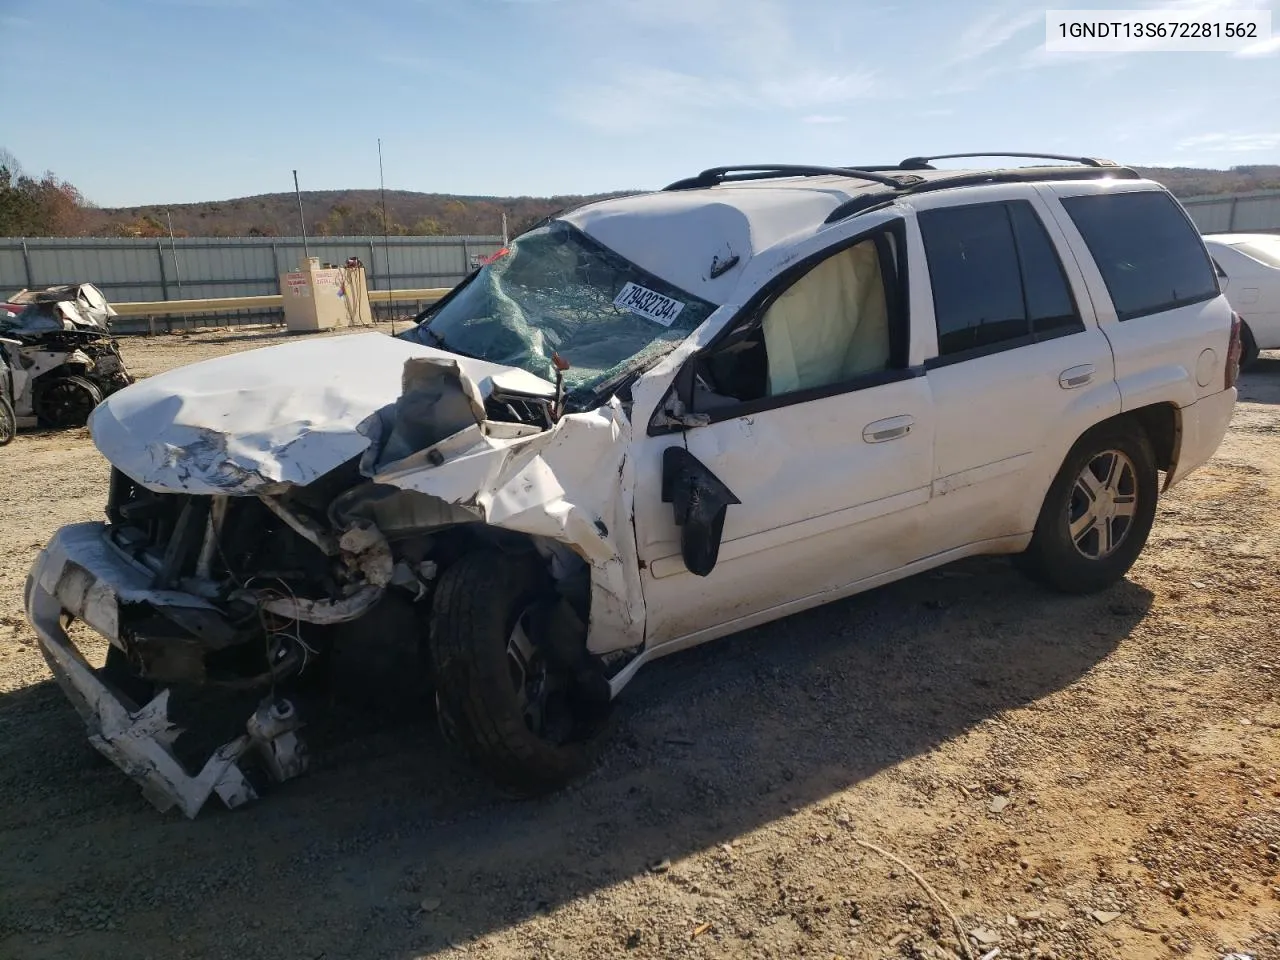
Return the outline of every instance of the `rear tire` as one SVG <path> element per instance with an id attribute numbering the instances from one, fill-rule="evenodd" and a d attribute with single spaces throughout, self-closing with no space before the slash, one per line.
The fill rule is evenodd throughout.
<path id="1" fill-rule="evenodd" d="M 35 387 L 33 402 L 34 411 L 41 425 L 47 428 L 70 428 L 84 426 L 93 410 L 103 399 L 101 390 L 91 381 L 83 377 L 73 375 L 63 376 L 41 377 Z"/>
<path id="2" fill-rule="evenodd" d="M 7 398 L 0 397 L 0 447 L 12 442 L 16 436 L 17 430 L 17 421 L 15 412 L 13 407 Z"/>
<path id="3" fill-rule="evenodd" d="M 468 757 L 499 785 L 519 795 L 534 795 L 555 790 L 587 767 L 587 752 L 571 716 L 572 702 L 569 679 L 529 645 L 522 625 L 530 608 L 553 588 L 549 577 L 538 555 L 480 551 L 462 556 L 439 576 L 431 616 L 429 644 L 441 725 Z M 533 651 L 527 659 L 513 659 L 512 643 Z"/>
<path id="4" fill-rule="evenodd" d="M 1247 324 L 1241 323 L 1241 340 L 1242 350 L 1240 364 L 1240 369 L 1245 370 L 1254 365 L 1259 358 L 1260 351 L 1255 338 Z"/>
<path id="5" fill-rule="evenodd" d="M 1103 590 L 1123 578 L 1142 551 L 1154 521 L 1158 495 L 1158 470 L 1152 441 L 1137 422 L 1123 421 L 1099 425 L 1084 434 L 1071 449 L 1046 496 L 1023 566 L 1033 578 L 1060 592 L 1079 594 Z"/>

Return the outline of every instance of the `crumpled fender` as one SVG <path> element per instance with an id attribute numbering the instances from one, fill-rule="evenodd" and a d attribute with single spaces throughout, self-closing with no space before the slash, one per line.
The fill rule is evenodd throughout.
<path id="1" fill-rule="evenodd" d="M 361 467 L 375 482 L 427 494 L 467 511 L 486 524 L 564 543 L 591 566 L 592 600 L 587 649 L 597 654 L 640 644 L 643 640 L 644 611 L 632 521 L 630 449 L 631 424 L 616 397 L 597 410 L 562 417 L 551 429 L 524 436 L 508 436 L 513 424 L 478 421 L 412 454 L 388 463 L 377 456 L 384 446 L 375 442 Z M 441 371 L 468 396 L 476 395 L 458 380 L 458 372 L 441 363 Z M 421 378 L 429 361 L 416 360 L 417 370 L 406 370 L 406 384 Z M 398 409 L 408 408 L 403 397 Z M 403 435 L 403 424 L 394 428 Z"/>

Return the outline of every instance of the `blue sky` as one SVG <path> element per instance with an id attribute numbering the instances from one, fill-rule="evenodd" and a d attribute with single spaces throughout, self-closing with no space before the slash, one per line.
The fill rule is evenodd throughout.
<path id="1" fill-rule="evenodd" d="M 985 0 L 866 2 L 859 0 L 362 0 L 0 0 L 0 140 L 32 171 L 54 170 L 100 205 L 189 202 L 288 190 L 296 167 L 304 189 L 377 186 L 377 137 L 382 137 L 388 188 L 471 194 L 549 194 L 655 187 L 708 166 L 734 162 L 889 163 L 913 154 L 1002 148 L 1101 155 L 1129 163 L 1225 167 L 1245 163 L 1280 163 L 1280 41 L 1239 53 L 1047 54 L 1043 5 Z M 1280 0 L 1177 0 L 1099 4 L 1073 0 L 1054 8 L 1271 9 L 1280 35 Z"/>

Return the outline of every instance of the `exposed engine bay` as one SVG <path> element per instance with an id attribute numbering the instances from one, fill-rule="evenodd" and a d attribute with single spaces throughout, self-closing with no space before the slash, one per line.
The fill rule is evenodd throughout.
<path id="1" fill-rule="evenodd" d="M 634 561 L 624 562 L 610 529 L 630 534 L 629 510 L 618 493 L 629 424 L 617 399 L 596 410 L 565 415 L 555 385 L 512 369 L 373 334 L 259 350 L 145 380 L 97 410 L 91 424 L 98 446 L 113 464 L 106 523 L 66 527 L 47 549 L 27 602 L 33 624 L 49 633 L 44 649 L 51 668 L 88 720 L 93 744 L 134 777 L 156 804 L 194 814 L 212 792 L 234 806 L 258 795 L 245 773 L 256 756 L 275 780 L 307 768 L 293 687 L 324 671 L 335 642 L 375 643 L 391 617 L 397 633 L 422 643 L 443 631 L 449 605 L 480 597 L 476 576 L 523 584 L 510 598 L 491 592 L 485 604 L 513 603 L 502 683 L 515 684 L 520 721 L 571 760 L 609 705 L 610 679 L 631 657 L 642 616 Z M 179 732 L 168 715 L 170 693 L 210 688 L 264 696 L 243 736 L 225 745 L 192 777 L 171 751 Z M 54 605 L 106 635 L 112 646 L 105 669 L 89 670 L 52 613 Z M 439 711 L 445 735 L 464 741 L 474 735 L 462 709 Z M 205 426 L 204 403 L 221 418 L 228 396 L 240 428 L 233 434 Z M 292 432 L 293 445 L 254 433 L 257 416 Z M 302 437 L 282 412 L 305 401 L 309 431 Z M 435 649 L 429 666 L 436 676 L 457 669 L 458 659 Z M 307 377 L 342 383 L 342 389 L 299 389 Z M 364 379 L 334 369 L 335 347 L 347 369 L 364 369 Z M 296 372 L 293 384 L 282 382 L 285 368 Z M 262 731 L 278 729 L 285 746 Z M 382 376 L 399 366 L 400 382 Z M 182 377 L 183 391 L 165 381 Z"/>

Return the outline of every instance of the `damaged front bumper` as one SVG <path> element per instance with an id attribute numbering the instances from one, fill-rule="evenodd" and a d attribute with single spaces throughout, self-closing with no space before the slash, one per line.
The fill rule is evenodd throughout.
<path id="1" fill-rule="evenodd" d="M 168 689 L 141 706 L 113 690 L 88 663 L 65 631 L 73 619 L 81 620 L 119 647 L 120 604 L 144 603 L 173 612 L 216 612 L 209 602 L 188 593 L 150 588 L 153 575 L 121 554 L 107 541 L 102 523 L 83 523 L 62 528 L 39 554 L 28 577 L 24 598 L 26 611 L 52 673 L 86 723 L 91 744 L 139 785 L 147 799 L 163 812 L 176 806 L 188 817 L 194 817 L 212 793 L 232 809 L 258 797 L 240 762 L 255 753 L 272 778 L 280 782 L 300 775 L 307 767 L 306 747 L 297 732 L 300 724 L 297 712 L 286 699 L 265 700 L 246 722 L 246 733 L 216 749 L 196 775 L 190 774 L 172 749 L 182 730 L 168 718 Z"/>

